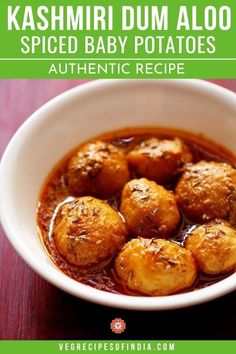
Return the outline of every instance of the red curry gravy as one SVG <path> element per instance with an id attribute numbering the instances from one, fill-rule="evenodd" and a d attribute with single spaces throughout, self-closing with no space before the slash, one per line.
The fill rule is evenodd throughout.
<path id="1" fill-rule="evenodd" d="M 203 160 L 210 161 L 227 162 L 236 167 L 236 156 L 225 148 L 208 140 L 201 135 L 196 135 L 186 132 L 177 130 L 161 128 L 134 128 L 107 133 L 88 140 L 68 153 L 53 169 L 49 176 L 48 176 L 40 194 L 37 212 L 37 222 L 40 236 L 48 254 L 52 260 L 60 270 L 70 277 L 82 283 L 98 289 L 114 293 L 140 295 L 122 287 L 116 280 L 115 274 L 112 270 L 113 266 L 112 262 L 101 271 L 95 274 L 91 274 L 81 275 L 78 267 L 68 262 L 58 251 L 56 247 L 52 236 L 53 226 L 53 222 L 57 211 L 62 204 L 75 198 L 69 192 L 65 180 L 66 169 L 68 161 L 75 152 L 83 145 L 95 140 L 98 140 L 111 143 L 127 152 L 132 149 L 139 143 L 151 137 L 155 137 L 161 139 L 173 139 L 177 137 L 183 140 L 193 154 L 193 163 Z M 229 276 L 232 272 L 214 276 L 199 273 L 196 282 L 189 288 L 184 290 L 184 292 L 195 290 L 208 286 Z M 178 233 L 170 240 L 182 245 L 189 231 L 194 225 L 182 214 L 182 221 Z M 121 195 L 116 195 L 107 202 L 118 210 Z M 164 186 L 168 189 L 174 190 L 177 179 L 171 184 Z M 135 174 L 132 175 L 135 179 Z"/>

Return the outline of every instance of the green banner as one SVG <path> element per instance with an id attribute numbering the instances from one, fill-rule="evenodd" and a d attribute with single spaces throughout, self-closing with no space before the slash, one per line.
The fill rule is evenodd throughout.
<path id="1" fill-rule="evenodd" d="M 20 2 L 16 0 L 1 0 L 0 9 L 0 77 L 9 78 L 140 78 L 236 78 L 236 4 L 235 0 L 209 0 L 193 1 L 177 0 L 173 1 L 161 0 L 138 1 L 130 0 L 109 1 L 105 0 L 96 1 L 78 0 L 44 0 L 39 2 L 35 0 Z"/>
<path id="2" fill-rule="evenodd" d="M 220 354 L 225 353 L 230 354 L 234 354 L 236 350 L 236 341 L 126 341 L 119 340 L 115 341 L 0 341 L 0 352 L 6 354 L 37 354 L 48 353 L 52 354 L 65 353 L 81 353 L 85 354 L 92 353 L 98 353 L 102 354 L 107 353 L 122 353 L 126 354 L 139 353 L 141 354 L 146 353 L 156 353 L 197 354 L 201 353 L 206 354 Z"/>
<path id="3" fill-rule="evenodd" d="M 236 78 L 236 61 L 232 61 L 222 60 L 221 62 L 215 61 L 171 61 L 165 60 L 163 61 L 149 60 L 145 62 L 136 60 L 123 63 L 122 61 L 115 60 L 110 64 L 103 61 L 77 60 L 60 61 L 46 60 L 46 61 L 2 61 L 0 65 L 0 78 L 49 78 L 53 79 L 86 78 L 121 78 L 119 79 L 132 78 L 143 79 L 147 78 L 151 79 L 166 78 L 220 78 L 225 79 Z"/>

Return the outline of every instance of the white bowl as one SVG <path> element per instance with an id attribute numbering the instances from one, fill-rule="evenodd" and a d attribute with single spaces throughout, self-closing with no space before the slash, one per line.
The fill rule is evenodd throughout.
<path id="1" fill-rule="evenodd" d="M 45 279 L 56 286 L 73 295 L 94 302 L 105 305 L 122 308 L 140 310 L 158 310 L 179 308 L 208 301 L 236 289 L 236 274 L 208 287 L 188 293 L 159 297 L 137 297 L 107 293 L 82 284 L 66 276 L 54 265 L 45 252 L 37 233 L 36 226 L 36 209 L 39 192 L 45 178 L 58 160 L 80 142 L 104 132 L 126 127 L 139 126 L 161 126 L 178 128 L 197 133 L 202 133 L 232 150 L 236 151 L 236 95 L 229 91 L 209 83 L 197 80 L 102 80 L 87 84 L 71 90 L 57 97 L 33 114 L 20 128 L 10 142 L 1 161 L 0 174 L 0 214 L 3 227 L 12 245 L 29 266 Z"/>

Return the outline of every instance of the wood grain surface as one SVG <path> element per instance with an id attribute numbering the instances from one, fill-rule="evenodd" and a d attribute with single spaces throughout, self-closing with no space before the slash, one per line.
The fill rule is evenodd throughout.
<path id="1" fill-rule="evenodd" d="M 73 297 L 52 286 L 38 276 L 21 260 L 11 246 L 0 227 L 0 339 L 122 339 L 236 339 L 236 292 L 209 303 L 181 310 L 158 312 L 141 312 L 120 310 L 104 307 L 89 303 Z M 0 80 L 0 156 L 1 156 L 9 140 L 17 129 L 29 115 L 44 103 L 61 92 L 85 82 L 81 80 Z M 127 322 L 127 331 L 121 335 L 112 334 L 109 327 L 110 321 L 116 317 L 122 317 Z M 214 80 L 218 84 L 224 86 L 236 92 L 236 80 Z"/>

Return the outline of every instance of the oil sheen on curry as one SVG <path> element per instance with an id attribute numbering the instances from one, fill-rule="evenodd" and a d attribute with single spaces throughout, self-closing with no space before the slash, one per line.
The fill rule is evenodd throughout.
<path id="1" fill-rule="evenodd" d="M 202 137 L 181 131 L 159 128 L 135 128 L 102 135 L 85 142 L 69 153 L 54 168 L 46 180 L 41 192 L 37 212 L 37 222 L 41 238 L 50 257 L 62 272 L 79 282 L 105 291 L 130 295 L 160 296 L 195 290 L 212 284 L 230 275 L 236 267 L 236 157 L 226 149 Z"/>

